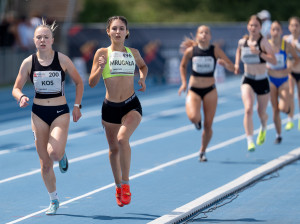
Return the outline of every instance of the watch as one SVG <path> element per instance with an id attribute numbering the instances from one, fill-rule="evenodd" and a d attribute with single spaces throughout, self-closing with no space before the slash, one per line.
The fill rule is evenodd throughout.
<path id="1" fill-rule="evenodd" d="M 74 104 L 74 106 L 79 108 L 80 110 L 82 107 L 82 105 L 80 104 Z"/>

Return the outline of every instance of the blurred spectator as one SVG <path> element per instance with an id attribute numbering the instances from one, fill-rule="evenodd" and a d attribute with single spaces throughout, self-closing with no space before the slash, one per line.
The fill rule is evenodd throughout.
<path id="1" fill-rule="evenodd" d="M 41 16 L 40 16 L 37 14 L 33 14 L 30 19 L 31 26 L 35 27 L 33 28 L 35 29 L 38 25 L 42 24 L 42 21 Z"/>
<path id="2" fill-rule="evenodd" d="M 85 62 L 87 66 L 87 70 L 90 71 L 92 67 L 93 61 L 93 57 L 97 49 L 98 43 L 97 41 L 93 40 L 85 42 L 80 48 L 80 51 Z"/>
<path id="3" fill-rule="evenodd" d="M 18 30 L 19 44 L 20 49 L 27 51 L 30 51 L 35 49 L 33 38 L 34 36 L 34 29 L 35 29 L 32 25 L 29 19 L 25 16 L 21 16 L 20 19 L 18 26 Z"/>
<path id="4" fill-rule="evenodd" d="M 269 11 L 267 10 L 264 10 L 260 11 L 257 15 L 262 21 L 262 25 L 261 34 L 268 39 L 270 38 L 270 31 L 272 22 L 271 19 L 271 15 Z"/>
<path id="5" fill-rule="evenodd" d="M 92 40 L 84 43 L 80 48 L 81 57 L 76 57 L 72 58 L 72 60 L 82 79 L 84 84 L 88 81 L 88 71 L 90 71 L 92 67 L 93 62 L 93 58 L 96 51 L 97 50 L 98 42 L 94 40 Z"/>
<path id="6" fill-rule="evenodd" d="M 155 40 L 147 43 L 143 48 L 144 57 L 143 58 L 149 69 L 149 75 L 153 75 L 154 81 L 157 83 L 164 83 L 165 81 L 164 73 L 165 59 L 161 54 L 160 50 L 161 46 L 161 44 L 160 40 Z"/>
<path id="7" fill-rule="evenodd" d="M 13 12 L 9 12 L 11 13 L 6 14 L 0 25 L 0 47 L 10 47 L 14 46 L 17 37 L 15 36 L 17 35 L 16 22 Z"/>

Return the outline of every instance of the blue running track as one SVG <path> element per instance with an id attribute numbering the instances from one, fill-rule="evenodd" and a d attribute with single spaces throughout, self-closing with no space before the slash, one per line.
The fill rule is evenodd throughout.
<path id="1" fill-rule="evenodd" d="M 137 92 L 143 107 L 143 120 L 131 138 L 132 151 L 131 178 L 132 203 L 120 209 L 115 202 L 113 177 L 108 158 L 108 145 L 101 124 L 101 106 L 105 91 L 102 81 L 95 89 L 85 87 L 82 112 L 83 116 L 78 123 L 71 122 L 66 150 L 69 160 L 69 171 L 62 175 L 56 162 L 55 169 L 57 181 L 57 189 L 60 199 L 60 207 L 56 216 L 46 216 L 44 210 L 49 206 L 49 197 L 41 177 L 38 156 L 35 150 L 30 117 L 31 106 L 21 110 L 11 95 L 11 88 L 4 88 L 0 90 L 0 166 L 0 223 L 46 224 L 50 223 L 79 224 L 97 223 L 114 224 L 137 224 L 150 222 L 197 198 L 226 184 L 248 172 L 265 164 L 300 147 L 300 134 L 295 120 L 295 128 L 288 132 L 284 131 L 287 116 L 282 113 L 283 127 L 283 142 L 279 145 L 274 144 L 275 132 L 272 120 L 272 108 L 268 107 L 269 121 L 266 142 L 252 153 L 247 152 L 247 148 L 243 125 L 243 106 L 240 94 L 240 77 L 228 77 L 224 83 L 217 84 L 219 98 L 217 111 L 213 126 L 214 133 L 207 152 L 208 163 L 198 162 L 198 152 L 201 142 L 201 131 L 197 131 L 187 118 L 185 111 L 185 96 L 178 97 L 178 85 L 149 85 L 145 93 Z M 278 170 L 275 177 L 265 181 L 261 181 L 239 193 L 236 199 L 212 212 L 200 215 L 194 218 L 194 223 L 285 223 L 300 223 L 300 165 L 299 160 Z M 74 86 L 70 84 L 66 88 L 66 95 L 71 109 L 74 102 Z M 31 99 L 32 105 L 33 87 L 29 86 L 23 90 Z M 254 117 L 254 127 L 257 135 L 259 121 L 256 111 Z M 300 116 L 296 110 L 296 119 Z"/>

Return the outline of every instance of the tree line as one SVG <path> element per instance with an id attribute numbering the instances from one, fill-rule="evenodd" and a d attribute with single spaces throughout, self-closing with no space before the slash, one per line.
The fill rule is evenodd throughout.
<path id="1" fill-rule="evenodd" d="M 219 22 L 235 22 L 246 21 L 250 16 L 264 9 L 268 10 L 271 14 L 273 20 L 286 21 L 292 16 L 300 16 L 300 0 L 294 0 L 283 1 L 279 0 L 219 0 L 100 0 L 84 0 L 83 9 L 79 15 L 78 22 L 86 23 L 97 22 L 106 22 L 108 17 L 115 15 L 124 15 L 132 23 L 180 23 Z"/>

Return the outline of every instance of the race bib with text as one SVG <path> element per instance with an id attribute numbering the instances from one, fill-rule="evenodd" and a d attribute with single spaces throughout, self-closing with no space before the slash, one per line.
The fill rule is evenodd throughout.
<path id="1" fill-rule="evenodd" d="M 283 54 L 275 54 L 276 59 L 277 61 L 276 65 L 270 64 L 272 63 L 267 63 L 270 68 L 274 70 L 280 70 L 285 68 L 286 67 L 285 58 Z"/>
<path id="2" fill-rule="evenodd" d="M 33 81 L 35 89 L 36 92 L 42 94 L 52 94 L 61 92 L 62 88 L 61 79 L 62 81 L 61 75 L 61 71 L 35 71 L 33 75 Z"/>
<path id="3" fill-rule="evenodd" d="M 194 71 L 201 74 L 210 73 L 214 71 L 214 67 L 215 63 L 214 58 L 211 56 L 194 56 L 192 60 L 192 67 L 193 71 Z"/>
<path id="4" fill-rule="evenodd" d="M 254 54 L 252 53 L 250 48 L 248 47 L 242 47 L 241 56 L 241 61 L 242 59 L 243 63 L 248 64 L 259 64 L 260 62 L 260 58 L 258 54 Z"/>
<path id="5" fill-rule="evenodd" d="M 131 53 L 114 51 L 110 55 L 109 60 L 110 74 L 113 75 L 121 74 L 134 75 L 135 65 L 135 60 L 132 54 Z"/>

